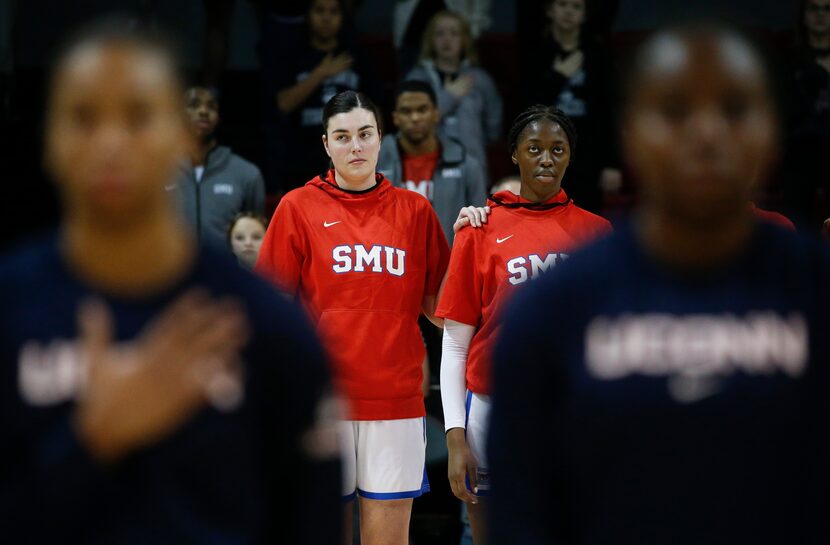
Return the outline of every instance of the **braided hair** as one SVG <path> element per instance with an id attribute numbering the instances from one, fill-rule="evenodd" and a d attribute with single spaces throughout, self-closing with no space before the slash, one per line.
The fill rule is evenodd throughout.
<path id="1" fill-rule="evenodd" d="M 577 132 L 572 120 L 561 110 L 554 107 L 537 104 L 528 108 L 518 115 L 514 121 L 508 133 L 508 139 L 509 149 L 511 154 L 516 151 L 519 138 L 527 126 L 532 123 L 542 120 L 549 120 L 559 125 L 565 133 L 568 139 L 571 157 L 574 155 L 577 142 Z"/>

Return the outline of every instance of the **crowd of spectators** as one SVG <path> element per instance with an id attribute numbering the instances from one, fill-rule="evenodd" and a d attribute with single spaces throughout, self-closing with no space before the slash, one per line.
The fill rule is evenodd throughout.
<path id="1" fill-rule="evenodd" d="M 504 148 L 503 122 L 513 113 L 532 104 L 555 105 L 573 119 L 577 128 L 580 150 L 571 165 L 564 185 L 577 203 L 591 211 L 608 213 L 610 208 L 626 203 L 627 178 L 637 173 L 627 171 L 617 143 L 616 108 L 626 50 L 642 36 L 612 32 L 617 4 L 575 0 L 540 0 L 532 3 L 538 31 L 513 36 L 519 54 L 514 66 L 502 66 L 505 58 L 483 58 L 479 51 L 493 53 L 487 46 L 494 13 L 491 1 L 398 0 L 387 31 L 378 28 L 376 35 L 390 35 L 382 41 L 365 39 L 355 28 L 355 15 L 362 2 L 338 0 L 308 0 L 278 3 L 258 2 L 261 26 L 258 48 L 262 94 L 261 132 L 250 126 L 263 143 L 259 162 L 265 178 L 270 211 L 280 197 L 325 170 L 329 162 L 320 143 L 320 109 L 331 96 L 344 90 L 360 90 L 382 106 L 387 136 L 400 128 L 394 121 L 400 83 L 413 80 L 425 81 L 433 90 L 438 115 L 435 128 L 443 161 L 445 151 L 461 149 L 467 162 L 477 163 L 481 171 L 478 189 L 486 193 L 493 181 L 510 173 Z M 758 204 L 783 211 L 811 230 L 830 215 L 827 177 L 821 174 L 822 152 L 830 141 L 830 0 L 802 0 L 798 8 L 797 28 L 788 32 L 755 29 L 766 49 L 786 52 L 776 56 L 785 117 L 782 135 L 782 159 L 771 191 L 760 195 Z M 223 80 L 215 74 L 227 51 L 205 41 L 204 80 L 209 85 Z M 440 193 L 427 195 L 438 208 L 447 205 Z M 400 180 L 423 193 L 423 180 Z M 396 160 L 387 139 L 384 154 L 387 160 Z M 518 81 L 502 81 L 503 74 L 518 75 Z M 221 2 L 206 2 L 207 9 L 215 11 Z M 393 66 L 377 62 L 391 58 Z M 379 44 L 390 51 L 377 52 Z"/>

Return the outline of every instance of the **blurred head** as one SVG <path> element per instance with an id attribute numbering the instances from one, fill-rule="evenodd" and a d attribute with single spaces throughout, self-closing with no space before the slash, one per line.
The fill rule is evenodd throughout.
<path id="1" fill-rule="evenodd" d="M 207 141 L 213 138 L 219 121 L 219 107 L 218 100 L 214 93 L 209 89 L 204 87 L 194 86 L 186 90 L 185 97 L 185 109 L 191 134 L 202 141 Z"/>
<path id="2" fill-rule="evenodd" d="M 250 212 L 243 212 L 236 215 L 229 225 L 228 233 L 228 237 L 233 253 L 243 265 L 249 268 L 253 268 L 257 258 L 267 227 L 267 219 L 261 215 Z"/>
<path id="3" fill-rule="evenodd" d="M 509 191 L 514 194 L 519 195 L 521 190 L 521 178 L 514 176 L 508 176 L 503 178 L 493 185 L 490 192 L 493 194 L 503 191 Z"/>
<path id="4" fill-rule="evenodd" d="M 426 27 L 422 41 L 421 58 L 433 60 L 440 59 L 448 59 L 454 62 L 459 62 L 466 60 L 473 64 L 477 63 L 477 55 L 473 38 L 468 24 L 460 15 L 447 11 L 442 11 L 433 16 Z"/>
<path id="5" fill-rule="evenodd" d="M 365 94 L 353 91 L 344 91 L 334 96 L 325 106 L 323 112 L 323 144 L 334 168 L 343 179 L 356 184 L 374 175 L 379 153 L 381 134 L 378 121 L 380 117 L 376 106 Z"/>
<path id="6" fill-rule="evenodd" d="M 557 194 L 561 188 L 562 180 L 576 146 L 576 131 L 571 119 L 560 110 L 549 106 L 535 105 L 518 115 L 508 133 L 508 141 L 513 163 L 519 166 L 521 182 L 521 196 L 534 202 L 543 202 Z"/>
<path id="7" fill-rule="evenodd" d="M 777 130 L 773 103 L 763 62 L 748 41 L 733 31 L 717 27 L 694 26 L 660 32 L 646 42 L 640 49 L 630 72 L 622 118 L 624 154 L 638 181 L 645 207 L 696 228 L 713 228 L 742 217 L 757 179 L 766 175 L 775 158 Z"/>
<path id="8" fill-rule="evenodd" d="M 163 187 L 172 177 L 178 160 L 186 149 L 187 136 L 182 114 L 182 89 L 177 73 L 174 53 L 164 39 L 129 22 L 109 20 L 83 30 L 62 49 L 52 69 L 46 120 L 45 147 L 46 166 L 59 186 L 67 213 L 73 217 L 104 224 L 111 229 L 130 225 L 158 212 L 160 206 L 173 210 Z"/>
<path id="9" fill-rule="evenodd" d="M 343 7 L 340 0 L 312 0 L 309 5 L 309 9 L 307 17 L 308 31 L 311 37 L 326 41 L 336 39 L 340 31 L 343 21 Z"/>
<path id="10" fill-rule="evenodd" d="M 440 120 L 440 113 L 437 106 L 436 94 L 429 83 L 413 80 L 403 82 L 396 91 L 395 100 L 395 108 L 392 113 L 393 122 L 400 132 L 401 137 L 413 143 L 418 144 L 435 135 L 435 130 Z"/>
<path id="11" fill-rule="evenodd" d="M 806 32 L 813 35 L 825 35 L 830 33 L 830 0 L 804 0 L 802 3 L 802 23 Z"/>
<path id="12" fill-rule="evenodd" d="M 554 28 L 560 31 L 569 32 L 580 29 L 586 20 L 586 7 L 585 0 L 552 0 L 548 5 L 546 14 Z"/>

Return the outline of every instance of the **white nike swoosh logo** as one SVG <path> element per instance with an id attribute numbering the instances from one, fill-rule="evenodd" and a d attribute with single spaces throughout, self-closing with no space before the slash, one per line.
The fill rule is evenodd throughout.
<path id="1" fill-rule="evenodd" d="M 341 221 L 337 221 L 329 223 L 324 221 L 324 227 L 328 228 L 336 224 L 341 223 Z"/>
<path id="2" fill-rule="evenodd" d="M 513 237 L 515 235 L 510 235 L 504 238 L 497 238 L 496 242 L 498 243 L 496 244 L 500 244 Z"/>

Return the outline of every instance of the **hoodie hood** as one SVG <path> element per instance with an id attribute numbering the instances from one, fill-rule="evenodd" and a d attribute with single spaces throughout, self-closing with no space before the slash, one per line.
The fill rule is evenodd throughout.
<path id="1" fill-rule="evenodd" d="M 490 196 L 487 204 L 491 207 L 496 207 L 501 206 L 513 209 L 520 208 L 530 210 L 548 210 L 559 207 L 565 207 L 573 202 L 567 195 L 564 189 L 560 189 L 560 191 L 548 200 L 540 203 L 533 202 L 523 198 L 509 191 L 501 191 Z"/>
<path id="2" fill-rule="evenodd" d="M 304 185 L 314 187 L 323 191 L 335 198 L 354 201 L 363 201 L 379 199 L 385 197 L 393 188 L 388 179 L 382 173 L 375 173 L 376 184 L 368 189 L 360 191 L 353 191 L 344 189 L 338 186 L 335 180 L 334 170 L 330 169 L 329 171 L 314 178 Z"/>

